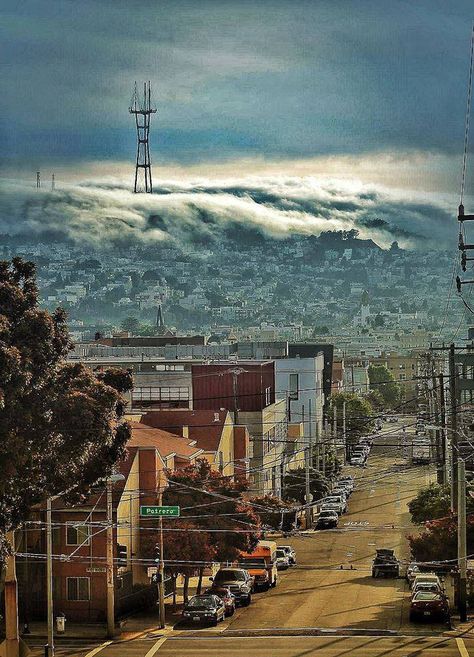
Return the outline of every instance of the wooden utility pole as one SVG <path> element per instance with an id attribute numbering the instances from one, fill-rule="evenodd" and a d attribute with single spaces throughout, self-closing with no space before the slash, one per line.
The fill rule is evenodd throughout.
<path id="1" fill-rule="evenodd" d="M 465 470 L 465 465 L 463 460 L 459 458 L 458 463 L 458 558 L 459 578 L 458 607 L 460 615 L 460 621 L 464 623 L 467 619 L 467 552 L 466 529 L 466 493 Z"/>
<path id="2" fill-rule="evenodd" d="M 14 531 L 7 532 L 7 539 L 12 548 L 12 554 L 8 556 L 6 563 L 6 567 L 4 589 L 5 611 L 5 639 L 0 645 L 0 655 L 3 657 L 25 657 L 29 654 L 29 650 L 26 645 L 21 639 L 19 635 L 18 608 L 18 587 L 16 573 L 15 546 L 15 540 Z"/>
<path id="3" fill-rule="evenodd" d="M 440 430 L 442 469 L 442 484 L 447 484 L 449 479 L 448 474 L 447 451 L 447 442 L 446 419 L 446 414 L 445 385 L 443 372 L 438 375 L 440 399 L 439 408 L 440 406 L 440 420 L 441 432 Z"/>
<path id="4" fill-rule="evenodd" d="M 451 455 L 451 507 L 454 512 L 457 512 L 458 494 L 458 439 L 457 410 L 458 398 L 456 380 L 455 347 L 454 343 L 451 343 L 449 351 L 450 403 Z"/>

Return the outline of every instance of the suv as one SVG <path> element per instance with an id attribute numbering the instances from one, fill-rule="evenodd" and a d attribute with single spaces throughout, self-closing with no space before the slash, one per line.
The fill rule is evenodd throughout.
<path id="1" fill-rule="evenodd" d="M 396 558 L 392 549 L 384 549 L 376 549 L 376 555 L 373 561 L 372 568 L 372 577 L 376 578 L 380 575 L 387 577 L 399 577 L 399 562 Z"/>
<path id="2" fill-rule="evenodd" d="M 338 511 L 339 516 L 347 510 L 347 504 L 345 498 L 339 495 L 331 495 L 326 497 L 322 501 L 322 506 L 326 507 L 328 505 L 337 505 L 339 510 Z"/>
<path id="3" fill-rule="evenodd" d="M 220 588 L 224 587 L 229 589 L 234 596 L 237 602 L 247 606 L 250 604 L 254 581 L 246 569 L 239 568 L 221 568 L 214 577 L 209 578 L 213 583 L 211 588 Z"/>

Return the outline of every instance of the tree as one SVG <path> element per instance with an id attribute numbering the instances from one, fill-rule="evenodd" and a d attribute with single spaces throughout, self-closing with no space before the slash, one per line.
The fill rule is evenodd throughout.
<path id="1" fill-rule="evenodd" d="M 48 497 L 75 487 L 66 499 L 72 502 L 87 494 L 92 484 L 111 473 L 112 465 L 124 456 L 125 446 L 131 434 L 129 425 L 123 421 L 123 399 L 121 394 L 132 387 L 132 374 L 119 370 L 101 373 L 99 377 L 80 363 L 67 363 L 66 356 L 71 347 L 64 311 L 58 309 L 52 314 L 39 308 L 34 264 L 15 257 L 11 262 L 0 261 L 0 473 L 0 559 L 7 549 L 5 534 L 27 519 L 32 507 Z"/>
<path id="2" fill-rule="evenodd" d="M 305 468 L 301 467 L 287 472 L 284 477 L 283 490 L 282 495 L 285 500 L 295 502 L 299 504 L 305 504 L 306 485 L 305 472 Z M 322 473 L 312 467 L 310 470 L 310 491 L 314 500 L 318 500 L 326 495 L 329 489 L 329 485 Z"/>
<path id="3" fill-rule="evenodd" d="M 413 559 L 417 561 L 442 561 L 455 560 L 457 556 L 457 517 L 450 512 L 447 517 L 427 522 L 424 531 L 417 535 L 412 535 L 408 537 L 410 547 Z M 474 548 L 474 517 L 471 515 L 467 517 L 467 551 L 470 555 Z"/>
<path id="4" fill-rule="evenodd" d="M 129 332 L 133 334 L 138 332 L 140 326 L 140 322 L 137 318 L 132 316 L 129 316 L 122 320 L 121 324 L 121 328 L 125 331 Z"/>
<path id="5" fill-rule="evenodd" d="M 176 603 L 176 579 L 179 574 L 184 575 L 184 587 L 183 592 L 184 602 L 188 601 L 189 579 L 198 568 L 202 573 L 202 563 L 212 563 L 216 555 L 214 546 L 209 542 L 210 535 L 200 529 L 198 524 L 181 519 L 173 521 L 172 526 L 164 526 L 163 539 L 163 556 L 166 561 L 166 568 L 173 578 L 173 602 Z M 141 558 L 152 560 L 155 558 L 156 550 L 159 545 L 159 525 L 155 524 L 141 533 L 140 538 Z M 198 586 L 198 593 L 200 593 L 201 586 Z"/>
<path id="6" fill-rule="evenodd" d="M 374 319 L 372 323 L 373 327 L 375 328 L 379 327 L 383 327 L 385 324 L 385 319 L 383 315 L 379 314 L 377 314 Z"/>
<path id="7" fill-rule="evenodd" d="M 181 519 L 187 523 L 186 516 L 192 516 L 192 524 L 207 534 L 207 544 L 217 561 L 234 561 L 242 551 L 251 551 L 257 543 L 260 532 L 260 517 L 242 495 L 248 490 L 249 483 L 245 478 L 237 477 L 233 480 L 212 470 L 208 461 L 201 459 L 196 464 L 167 473 L 169 487 L 163 492 L 163 505 L 179 505 L 182 509 Z M 199 567 L 199 590 L 202 579 L 204 564 Z M 181 573 L 186 577 L 190 577 L 187 569 Z"/>
<path id="8" fill-rule="evenodd" d="M 400 402 L 402 395 L 402 390 L 400 384 L 396 382 L 392 374 L 386 366 L 380 365 L 369 365 L 369 376 L 370 386 L 373 391 L 378 393 L 382 396 L 385 406 L 392 407 Z"/>
<path id="9" fill-rule="evenodd" d="M 257 511 L 263 526 L 271 527 L 273 529 L 282 529 L 285 531 L 289 530 L 293 524 L 295 519 L 295 512 L 292 504 L 282 500 L 275 496 L 271 495 L 263 495 L 265 496 L 251 498 L 251 503 Z"/>
<path id="10" fill-rule="evenodd" d="M 412 517 L 412 522 L 418 524 L 437 519 L 443 518 L 448 516 L 450 512 L 450 486 L 442 486 L 436 483 L 432 483 L 428 486 L 423 488 L 418 492 L 417 496 L 408 503 L 408 508 Z M 474 513 L 474 499 L 467 493 L 466 500 L 467 514 Z"/>
<path id="11" fill-rule="evenodd" d="M 331 396 L 330 417 L 332 417 L 333 409 L 336 408 L 337 420 L 337 426 L 341 428 L 343 423 L 343 407 L 345 401 L 346 407 L 346 429 L 347 441 L 349 444 L 357 442 L 359 437 L 372 431 L 374 427 L 373 410 L 372 406 L 369 400 L 354 393 L 336 393 Z"/>

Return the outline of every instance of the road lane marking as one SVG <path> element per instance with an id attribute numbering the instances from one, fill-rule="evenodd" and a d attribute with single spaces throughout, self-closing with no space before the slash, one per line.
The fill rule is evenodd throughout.
<path id="1" fill-rule="evenodd" d="M 93 657 L 102 650 L 106 647 L 112 643 L 112 641 L 106 641 L 89 652 L 84 656 L 87 657 Z"/>
<path id="2" fill-rule="evenodd" d="M 168 637 L 161 637 L 150 649 L 146 654 L 145 657 L 153 657 L 158 650 L 161 646 L 166 641 Z"/>
<path id="3" fill-rule="evenodd" d="M 467 649 L 462 638 L 456 638 L 456 643 L 461 657 L 469 657 L 469 654 Z"/>

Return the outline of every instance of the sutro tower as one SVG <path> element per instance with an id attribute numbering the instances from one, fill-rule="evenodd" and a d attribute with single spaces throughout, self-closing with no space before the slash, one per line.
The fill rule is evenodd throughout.
<path id="1" fill-rule="evenodd" d="M 129 109 L 130 113 L 135 115 L 137 134 L 137 148 L 134 192 L 144 191 L 146 193 L 152 193 L 152 186 L 151 163 L 149 144 L 149 135 L 151 114 L 156 113 L 156 108 L 152 108 L 151 101 L 151 87 L 150 82 L 144 83 L 143 98 L 140 98 L 137 88 L 137 83 L 135 82 L 134 92 L 132 96 L 130 108 Z M 139 170 L 143 170 L 143 174 L 139 175 Z"/>

